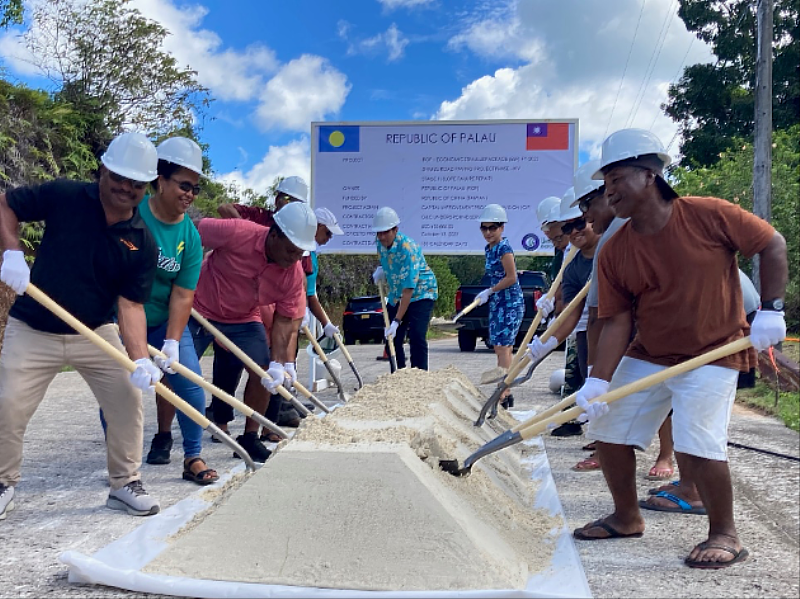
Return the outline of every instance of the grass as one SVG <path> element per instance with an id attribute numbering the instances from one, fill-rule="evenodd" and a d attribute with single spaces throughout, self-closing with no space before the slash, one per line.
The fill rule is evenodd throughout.
<path id="1" fill-rule="evenodd" d="M 792 341 L 784 341 L 782 345 L 782 353 L 792 360 L 796 362 L 800 362 L 800 343 Z"/>
<path id="2" fill-rule="evenodd" d="M 776 406 L 776 392 L 763 382 L 757 380 L 755 388 L 738 390 L 736 400 L 761 412 L 779 417 L 784 422 L 786 426 L 796 431 L 800 431 L 800 395 L 796 392 L 783 392 L 778 394 L 778 402 Z"/>

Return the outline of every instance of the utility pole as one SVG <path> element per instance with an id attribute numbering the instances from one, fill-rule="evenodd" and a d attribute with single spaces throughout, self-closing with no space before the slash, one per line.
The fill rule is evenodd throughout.
<path id="1" fill-rule="evenodd" d="M 757 48 L 756 73 L 753 182 L 753 208 L 754 214 L 770 222 L 771 216 L 772 183 L 771 178 L 772 154 L 772 60 L 773 18 L 773 0 L 757 0 Z M 755 256 L 753 262 L 753 282 L 760 293 L 761 289 L 759 258 Z"/>

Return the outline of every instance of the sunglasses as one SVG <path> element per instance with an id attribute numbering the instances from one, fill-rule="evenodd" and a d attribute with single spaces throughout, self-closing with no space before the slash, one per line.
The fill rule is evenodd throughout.
<path id="1" fill-rule="evenodd" d="M 186 181 L 176 181 L 180 190 L 187 193 L 190 192 L 195 196 L 199 195 L 201 191 L 200 185 L 193 185 Z"/>
<path id="2" fill-rule="evenodd" d="M 120 175 L 110 170 L 108 170 L 109 175 L 112 180 L 117 183 L 127 183 L 137 190 L 141 190 L 147 187 L 148 182 L 137 181 Z"/>
<path id="3" fill-rule="evenodd" d="M 483 232 L 493 232 L 499 229 L 502 225 L 498 224 L 493 224 L 489 225 L 480 225 L 480 230 Z"/>
<path id="4" fill-rule="evenodd" d="M 584 218 L 580 218 L 563 224 L 561 228 L 564 235 L 570 235 L 574 231 L 583 231 L 587 224 Z"/>
<path id="5" fill-rule="evenodd" d="M 604 187 L 602 187 L 593 193 L 588 195 L 580 200 L 578 204 L 578 207 L 582 213 L 586 213 L 589 209 L 593 200 L 603 195 L 604 191 Z"/>

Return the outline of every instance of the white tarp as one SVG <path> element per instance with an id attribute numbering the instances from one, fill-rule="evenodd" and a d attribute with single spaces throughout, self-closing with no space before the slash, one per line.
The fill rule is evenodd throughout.
<path id="1" fill-rule="evenodd" d="M 377 123 L 312 123 L 312 201 L 315 207 L 327 207 L 337 216 L 345 235 L 334 237 L 321 252 L 371 254 L 375 252 L 375 237 L 370 228 L 373 216 L 380 206 L 390 206 L 399 213 L 402 231 L 419 243 L 426 254 L 483 253 L 485 242 L 478 228 L 478 219 L 483 208 L 490 203 L 500 204 L 506 209 L 509 221 L 504 232 L 514 250 L 552 256 L 553 246 L 539 230 L 535 215 L 539 201 L 549 196 L 562 196 L 571 185 L 577 162 L 578 119 L 565 119 L 554 121 L 532 119 L 524 121 L 448 121 Z"/>

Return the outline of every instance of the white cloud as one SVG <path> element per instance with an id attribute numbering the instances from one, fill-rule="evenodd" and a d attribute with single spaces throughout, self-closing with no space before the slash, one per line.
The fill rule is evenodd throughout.
<path id="1" fill-rule="evenodd" d="M 400 31 L 395 23 L 391 24 L 387 31 L 359 41 L 350 41 L 350 32 L 353 26 L 346 21 L 340 20 L 337 25 L 338 35 L 340 38 L 348 42 L 348 55 L 367 54 L 376 54 L 385 50 L 390 62 L 395 61 L 402 57 L 405 49 L 410 40 Z"/>
<path id="2" fill-rule="evenodd" d="M 303 55 L 283 66 L 273 78 L 264 87 L 256 113 L 258 124 L 265 129 L 283 129 L 301 131 L 308 130 L 312 120 L 321 120 L 328 115 L 335 114 L 341 109 L 351 88 L 345 75 L 337 70 L 324 58 L 312 55 Z"/>
<path id="3" fill-rule="evenodd" d="M 595 154 L 607 132 L 630 126 L 652 129 L 668 145 L 678 129 L 661 109 L 669 83 L 673 81 L 685 56 L 687 65 L 711 60 L 711 50 L 685 29 L 673 2 L 645 2 L 635 41 L 631 46 L 642 0 L 619 0 L 615 2 L 583 2 L 579 0 L 562 0 L 558 2 L 509 1 L 503 11 L 495 7 L 463 21 L 462 30 L 450 39 L 448 46 L 452 51 L 468 51 L 491 63 L 507 64 L 509 58 L 521 61 L 521 66 L 499 68 L 465 86 L 457 99 L 442 102 L 434 117 L 440 119 L 519 118 L 580 118 L 580 148 Z"/>
<path id="4" fill-rule="evenodd" d="M 28 77 L 39 75 L 39 70 L 35 65 L 35 58 L 27 49 L 19 33 L 12 31 L 8 31 L 0 35 L 0 59 L 14 72 L 20 75 Z"/>
<path id="5" fill-rule="evenodd" d="M 270 146 L 268 151 L 261 161 L 246 172 L 236 171 L 219 175 L 216 179 L 227 184 L 233 184 L 241 189 L 250 188 L 261 194 L 265 193 L 278 176 L 288 176 L 297 175 L 303 177 L 306 181 L 310 181 L 310 150 L 309 139 L 306 135 L 283 146 Z"/>
<path id="6" fill-rule="evenodd" d="M 393 10 L 399 8 L 413 8 L 426 5 L 433 3 L 434 0 L 378 0 L 383 7 L 388 10 Z"/>

